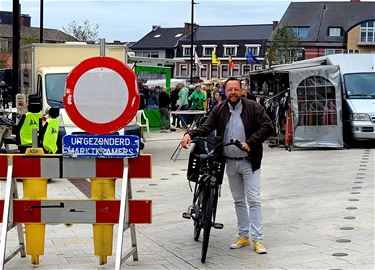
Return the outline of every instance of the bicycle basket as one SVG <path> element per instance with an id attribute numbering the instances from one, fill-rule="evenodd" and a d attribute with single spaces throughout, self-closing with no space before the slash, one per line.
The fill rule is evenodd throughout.
<path id="1" fill-rule="evenodd" d="M 199 180 L 199 176 L 203 174 L 202 170 L 202 166 L 200 158 L 200 154 L 209 154 L 214 148 L 216 144 L 222 141 L 222 137 L 211 136 L 209 135 L 206 139 L 214 144 L 208 143 L 204 141 L 199 141 L 195 142 L 194 146 L 193 146 L 189 156 L 189 160 L 187 174 L 187 178 L 189 181 L 196 182 Z M 216 149 L 218 153 L 215 153 L 214 163 L 213 170 L 215 170 L 214 175 L 218 180 L 221 183 L 223 176 L 225 164 L 225 160 L 221 157 L 220 153 L 221 149 Z"/>

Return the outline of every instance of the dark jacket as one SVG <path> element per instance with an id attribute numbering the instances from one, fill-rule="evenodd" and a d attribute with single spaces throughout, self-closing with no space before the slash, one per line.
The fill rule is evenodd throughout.
<path id="1" fill-rule="evenodd" d="M 164 91 L 162 91 L 159 95 L 159 108 L 169 108 L 170 100 L 169 95 Z"/>
<path id="2" fill-rule="evenodd" d="M 262 144 L 272 133 L 273 127 L 272 122 L 267 115 L 263 107 L 254 101 L 245 99 L 242 98 L 243 110 L 242 108 L 241 116 L 244 126 L 246 137 L 246 142 L 250 148 L 250 157 L 253 171 L 254 171 L 260 168 L 263 154 L 263 149 Z M 225 128 L 230 118 L 230 112 L 228 102 L 224 101 L 215 107 L 210 114 L 205 122 L 199 127 L 188 132 L 192 139 L 196 136 L 204 137 L 211 133 L 213 130 L 217 130 L 217 136 L 224 137 Z"/>

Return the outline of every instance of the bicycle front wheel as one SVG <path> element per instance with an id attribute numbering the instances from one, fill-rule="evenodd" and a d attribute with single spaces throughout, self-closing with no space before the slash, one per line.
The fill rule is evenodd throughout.
<path id="1" fill-rule="evenodd" d="M 207 193 L 204 200 L 203 205 L 204 212 L 203 215 L 203 223 L 204 221 L 203 228 L 204 229 L 203 236 L 202 248 L 201 257 L 201 262 L 203 263 L 205 262 L 207 253 L 210 235 L 210 232 L 213 225 L 213 213 L 216 212 L 215 198 L 216 195 L 217 197 L 217 190 L 214 188 L 210 188 Z"/>

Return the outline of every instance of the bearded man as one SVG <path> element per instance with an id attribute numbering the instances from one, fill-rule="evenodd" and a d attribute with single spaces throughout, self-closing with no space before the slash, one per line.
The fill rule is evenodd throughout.
<path id="1" fill-rule="evenodd" d="M 262 222 L 262 216 L 260 198 L 260 170 L 263 153 L 262 143 L 271 135 L 273 129 L 272 124 L 263 107 L 254 101 L 242 98 L 241 87 L 240 81 L 233 77 L 229 77 L 226 81 L 224 85 L 226 100 L 214 108 L 204 123 L 200 126 L 187 132 L 181 141 L 182 148 L 188 148 L 192 139 L 197 136 L 202 137 L 209 135 L 212 131 L 216 130 L 216 135 L 223 137 L 223 144 L 229 143 L 232 140 L 239 140 L 242 146 L 242 150 L 233 145 L 224 147 L 223 154 L 226 160 L 226 173 L 228 177 L 230 189 L 234 200 L 237 222 L 238 237 L 229 247 L 235 249 L 250 245 L 250 240 L 249 235 L 251 235 L 252 245 L 256 253 L 263 254 L 267 252 L 263 243 Z"/>

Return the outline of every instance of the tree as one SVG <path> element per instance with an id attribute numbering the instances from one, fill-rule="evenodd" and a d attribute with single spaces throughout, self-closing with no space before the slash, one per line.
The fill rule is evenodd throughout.
<path id="1" fill-rule="evenodd" d="M 7 66 L 7 62 L 10 55 L 5 49 L 1 49 L 0 52 L 0 68 L 6 68 Z"/>
<path id="2" fill-rule="evenodd" d="M 302 48 L 299 39 L 297 35 L 293 30 L 293 29 L 287 26 L 280 26 L 274 34 L 272 40 L 271 44 L 267 50 L 267 59 L 270 67 L 274 61 L 280 64 L 290 63 L 297 60 L 298 55 Z"/>
<path id="3" fill-rule="evenodd" d="M 22 46 L 27 45 L 33 43 L 39 42 L 39 41 L 38 37 L 34 34 L 28 36 L 24 36 L 22 37 L 21 35 L 21 44 Z"/>
<path id="4" fill-rule="evenodd" d="M 63 31 L 68 34 L 74 37 L 79 41 L 86 42 L 93 42 L 97 40 L 99 32 L 98 34 L 99 25 L 97 24 L 96 23 L 93 27 L 88 20 L 83 21 L 83 25 L 79 25 L 74 19 L 67 27 L 67 28 L 63 27 Z"/>

